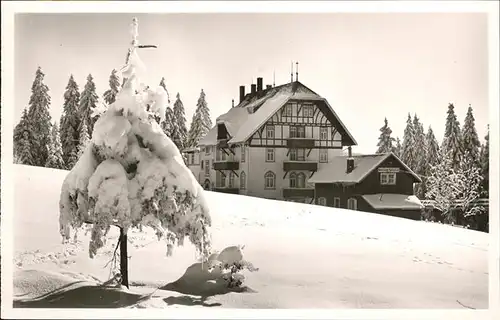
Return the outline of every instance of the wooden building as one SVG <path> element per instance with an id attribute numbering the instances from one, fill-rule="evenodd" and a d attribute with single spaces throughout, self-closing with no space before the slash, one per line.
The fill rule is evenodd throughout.
<path id="1" fill-rule="evenodd" d="M 419 200 L 414 194 L 414 184 L 421 182 L 420 178 L 393 153 L 371 155 L 341 156 L 335 157 L 329 166 L 323 167 L 308 180 L 315 185 L 315 193 L 316 203 L 320 205 L 370 212 L 412 219 L 420 220 L 423 206 Z"/>

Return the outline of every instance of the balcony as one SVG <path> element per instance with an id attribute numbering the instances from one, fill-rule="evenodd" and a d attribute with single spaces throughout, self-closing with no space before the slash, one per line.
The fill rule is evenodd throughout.
<path id="1" fill-rule="evenodd" d="M 318 168 L 318 164 L 317 162 L 309 161 L 297 161 L 285 160 L 283 163 L 283 170 L 287 172 L 288 171 L 298 171 L 300 170 L 316 172 Z"/>
<path id="2" fill-rule="evenodd" d="M 283 196 L 285 199 L 298 198 L 314 198 L 314 188 L 283 188 Z"/>
<path id="3" fill-rule="evenodd" d="M 220 187 L 215 187 L 214 190 L 216 192 L 232 194 L 239 194 L 239 190 L 238 188 Z"/>
<path id="4" fill-rule="evenodd" d="M 218 139 L 217 142 L 217 147 L 220 148 L 225 149 L 229 147 L 228 144 L 228 140 L 226 139 Z"/>
<path id="5" fill-rule="evenodd" d="M 288 138 L 287 141 L 287 148 L 304 148 L 309 149 L 314 148 L 315 144 L 315 140 L 311 138 Z"/>
<path id="6" fill-rule="evenodd" d="M 215 161 L 213 164 L 214 170 L 218 171 L 227 170 L 231 170 L 235 171 L 239 170 L 239 162 L 235 160 L 226 160 L 224 161 Z"/>

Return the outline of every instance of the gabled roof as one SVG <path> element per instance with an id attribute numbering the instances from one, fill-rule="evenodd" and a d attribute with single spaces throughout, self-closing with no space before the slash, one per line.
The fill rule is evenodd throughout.
<path id="1" fill-rule="evenodd" d="M 267 89 L 251 94 L 247 94 L 242 102 L 217 118 L 216 124 L 200 142 L 199 145 L 215 145 L 217 141 L 217 124 L 224 124 L 230 136 L 229 144 L 241 143 L 247 140 L 267 121 L 283 106 L 290 100 L 312 100 L 321 102 L 318 107 L 322 108 L 329 120 L 338 127 L 339 133 L 345 138 L 344 142 L 349 145 L 354 145 L 357 143 L 326 100 L 299 82 L 292 82 L 280 86 Z"/>
<path id="2" fill-rule="evenodd" d="M 387 153 L 383 154 L 361 155 L 351 156 L 354 160 L 354 168 L 352 172 L 346 173 L 348 156 L 336 156 L 328 163 L 324 165 L 307 181 L 313 183 L 339 183 L 356 184 L 362 181 L 381 164 L 387 159 L 392 156 L 404 167 L 405 171 L 413 176 L 416 182 L 421 182 L 420 177 L 416 174 L 393 153 Z"/>

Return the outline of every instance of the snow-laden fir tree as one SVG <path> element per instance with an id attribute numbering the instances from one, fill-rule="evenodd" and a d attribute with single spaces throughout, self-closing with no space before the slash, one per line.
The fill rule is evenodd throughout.
<path id="1" fill-rule="evenodd" d="M 210 114 L 205 97 L 205 94 L 202 88 L 197 104 L 197 107 L 193 116 L 190 129 L 188 134 L 189 146 L 192 147 L 198 147 L 199 142 L 208 132 L 212 126 L 212 122 L 210 116 Z"/>
<path id="2" fill-rule="evenodd" d="M 475 215 L 483 214 L 485 212 L 485 208 L 474 203 L 480 196 L 480 191 L 483 178 L 481 174 L 481 169 L 474 161 L 472 158 L 464 158 L 459 172 L 460 177 L 459 182 L 459 187 L 458 202 L 465 217 Z"/>
<path id="3" fill-rule="evenodd" d="M 395 144 L 393 148 L 393 153 L 399 158 L 401 158 L 401 149 L 402 151 L 401 141 L 399 137 L 397 137 L 395 141 Z"/>
<path id="4" fill-rule="evenodd" d="M 454 213 L 455 203 L 462 190 L 462 175 L 453 169 L 452 153 L 447 151 L 442 147 L 439 152 L 439 161 L 430 170 L 431 174 L 428 179 L 428 186 L 426 194 L 426 198 L 435 201 L 435 207 L 440 210 L 446 222 L 450 223 L 454 221 Z"/>
<path id="5" fill-rule="evenodd" d="M 177 93 L 176 98 L 173 109 L 173 129 L 171 138 L 176 145 L 179 150 L 183 150 L 185 147 L 187 136 L 187 131 L 185 111 L 183 104 L 180 97 L 180 93 Z"/>
<path id="6" fill-rule="evenodd" d="M 172 139 L 172 133 L 174 125 L 173 112 L 171 107 L 170 106 L 170 100 L 167 88 L 166 89 L 165 79 L 164 76 L 161 80 L 159 85 L 164 89 L 167 95 L 168 99 L 168 103 L 166 107 L 165 108 L 165 115 L 163 121 L 161 121 L 160 125 L 162 129 L 167 136 Z"/>
<path id="7" fill-rule="evenodd" d="M 401 154 L 400 159 L 407 165 L 411 168 L 414 163 L 414 155 L 415 151 L 414 148 L 415 138 L 414 136 L 415 134 L 410 113 L 408 116 L 405 129 L 404 130 L 403 140 L 401 148 Z"/>
<path id="8" fill-rule="evenodd" d="M 49 157 L 45 166 L 49 168 L 60 169 L 66 169 L 65 163 L 64 163 L 63 159 L 62 144 L 61 146 L 59 127 L 56 121 L 52 127 L 51 137 L 51 141 L 49 147 Z"/>
<path id="9" fill-rule="evenodd" d="M 22 115 L 20 122 L 16 126 L 14 130 L 13 137 L 14 162 L 18 164 L 35 165 L 35 160 L 32 153 L 31 140 L 32 142 L 32 131 L 30 119 L 29 120 L 27 109 L 25 108 Z"/>
<path id="10" fill-rule="evenodd" d="M 117 70 L 113 69 L 109 78 L 109 89 L 104 92 L 103 96 L 104 102 L 108 105 L 109 105 L 115 102 L 116 98 L 117 95 L 120 89 L 120 85 L 119 78 L 117 74 Z"/>
<path id="11" fill-rule="evenodd" d="M 384 125 L 381 129 L 380 127 L 380 132 L 379 141 L 377 145 L 378 148 L 376 152 L 377 154 L 386 153 L 392 152 L 394 149 L 393 143 L 395 140 L 392 136 L 391 138 L 392 131 L 388 124 L 388 121 L 386 117 L 384 120 Z"/>
<path id="12" fill-rule="evenodd" d="M 77 154 L 77 149 L 79 138 L 80 117 L 78 112 L 80 103 L 80 97 L 79 88 L 72 75 L 71 75 L 64 94 L 64 100 L 63 111 L 60 123 L 60 136 L 63 152 L 63 159 L 68 169 L 72 168 L 76 160 L 73 156 Z"/>
<path id="13" fill-rule="evenodd" d="M 481 144 L 476 130 L 472 107 L 469 104 L 469 106 L 465 119 L 462 131 L 462 141 L 463 155 L 464 163 L 468 163 L 470 166 L 479 167 L 480 163 L 480 152 Z M 472 168 L 466 168 L 467 170 Z"/>
<path id="14" fill-rule="evenodd" d="M 460 126 L 459 122 L 457 119 L 454 109 L 454 106 L 451 102 L 448 107 L 444 138 L 443 137 L 442 147 L 446 152 L 450 154 L 453 168 L 457 170 L 461 163 L 462 151 L 462 142 Z"/>
<path id="15" fill-rule="evenodd" d="M 437 140 L 431 127 L 430 125 L 429 127 L 425 138 L 426 150 L 426 157 L 427 167 L 429 170 L 432 166 L 436 165 L 439 160 L 439 144 Z"/>
<path id="16" fill-rule="evenodd" d="M 413 119 L 414 139 L 414 155 L 412 164 L 408 164 L 413 171 L 422 178 L 422 182 L 415 185 L 415 194 L 419 199 L 423 199 L 425 197 L 426 187 L 425 170 L 427 154 L 426 145 L 426 138 L 424 130 L 423 125 L 420 121 L 417 115 L 415 114 Z"/>
<path id="17" fill-rule="evenodd" d="M 489 124 L 488 126 L 487 134 L 485 137 L 485 141 L 481 149 L 480 166 L 481 164 L 481 172 L 483 179 L 481 191 L 481 196 L 489 198 Z"/>
<path id="18" fill-rule="evenodd" d="M 79 140 L 77 156 L 78 159 L 82 157 L 90 142 L 90 137 L 89 137 L 87 124 L 85 118 L 83 118 L 80 128 L 79 136 Z"/>
<path id="19" fill-rule="evenodd" d="M 173 246 L 182 244 L 185 237 L 189 239 L 205 259 L 210 253 L 210 240 L 208 231 L 211 221 L 208 208 L 202 188 L 190 170 L 185 166 L 180 153 L 173 142 L 166 136 L 154 119 L 155 116 L 164 117 L 167 98 L 163 89 L 140 91 L 136 68 L 141 65 L 137 52 L 137 19 L 133 19 L 131 31 L 133 38 L 126 65 L 121 70 L 126 81 L 116 100 L 99 119 L 96 123 L 91 141 L 74 167 L 63 182 L 60 200 L 60 233 L 65 241 L 71 240 L 71 229 L 80 228 L 85 223 L 92 223 L 91 240 L 89 246 L 89 257 L 94 257 L 98 249 L 103 246 L 107 232 L 111 226 L 117 226 L 120 230 L 120 254 L 122 283 L 128 287 L 127 260 L 127 233 L 129 229 L 140 225 L 149 226 L 155 229 L 159 238 L 165 239 L 167 243 L 167 255 L 172 254 Z"/>
<path id="20" fill-rule="evenodd" d="M 96 87 L 93 81 L 93 77 L 90 73 L 87 77 L 87 81 L 85 85 L 84 89 L 81 94 L 80 100 L 79 115 L 81 120 L 85 119 L 89 136 L 92 136 L 93 129 L 96 119 L 92 119 L 94 118 L 95 111 L 98 107 L 98 96 L 96 92 Z M 82 120 L 79 125 L 82 126 L 83 122 Z"/>
<path id="21" fill-rule="evenodd" d="M 51 117 L 49 111 L 51 99 L 48 93 L 49 89 L 43 82 L 45 76 L 40 67 L 38 67 L 34 81 L 31 89 L 32 93 L 29 102 L 28 118 L 30 119 L 31 125 L 31 154 L 35 166 L 39 166 L 44 167 L 48 157 L 48 151 L 47 146 L 49 145 L 51 136 Z"/>

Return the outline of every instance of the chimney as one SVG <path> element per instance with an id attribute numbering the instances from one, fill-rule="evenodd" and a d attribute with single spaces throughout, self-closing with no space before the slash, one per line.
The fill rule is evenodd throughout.
<path id="1" fill-rule="evenodd" d="M 266 90 L 269 89 L 273 88 L 272 87 L 272 85 L 266 85 Z"/>
<path id="2" fill-rule="evenodd" d="M 240 103 L 244 100 L 245 94 L 245 86 L 240 86 Z"/>
<path id="3" fill-rule="evenodd" d="M 298 64 L 300 63 L 296 62 L 296 80 L 298 83 Z"/>
<path id="4" fill-rule="evenodd" d="M 293 82 L 293 60 L 291 63 L 291 82 Z"/>
<path id="5" fill-rule="evenodd" d="M 258 77 L 257 80 L 257 92 L 261 92 L 263 89 L 263 79 L 262 77 Z"/>
<path id="6" fill-rule="evenodd" d="M 232 108 L 234 108 L 234 99 L 232 99 Z"/>
<path id="7" fill-rule="evenodd" d="M 256 91 L 257 85 L 255 84 L 251 84 L 251 94 L 254 94 Z"/>
<path id="8" fill-rule="evenodd" d="M 351 173 L 353 171 L 354 167 L 354 159 L 352 157 L 352 150 L 350 145 L 348 148 L 348 153 L 347 164 L 346 173 Z"/>

